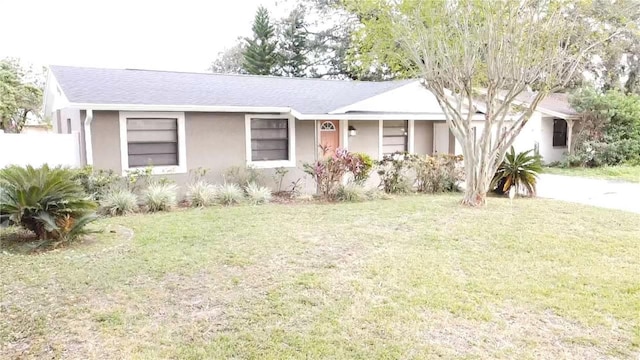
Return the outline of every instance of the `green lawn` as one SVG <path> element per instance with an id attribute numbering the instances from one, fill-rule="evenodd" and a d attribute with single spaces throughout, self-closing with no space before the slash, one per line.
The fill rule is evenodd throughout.
<path id="1" fill-rule="evenodd" d="M 102 220 L 98 226 L 112 231 L 65 249 L 32 256 L 0 254 L 0 358 L 90 359 L 94 358 L 175 359 L 224 358 L 284 359 L 421 359 L 433 357 L 492 358 L 637 358 L 640 346 L 640 215 L 543 200 L 519 199 L 513 202 L 492 197 L 486 210 L 459 207 L 459 195 L 445 196 L 416 196 L 354 204 L 322 204 L 246 206 L 189 210 Z M 17 249 L 14 245 L 4 243 L 4 249 Z"/>
<path id="2" fill-rule="evenodd" d="M 544 169 L 545 173 L 561 175 L 565 175 L 586 177 L 621 180 L 640 183 L 640 166 L 609 166 L 611 167 L 588 168 L 561 168 L 553 167 Z"/>

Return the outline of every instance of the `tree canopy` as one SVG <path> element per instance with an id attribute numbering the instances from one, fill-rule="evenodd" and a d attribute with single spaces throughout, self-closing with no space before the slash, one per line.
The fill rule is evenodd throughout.
<path id="1" fill-rule="evenodd" d="M 29 79 L 29 75 L 33 75 L 31 70 L 23 68 L 17 59 L 5 59 L 0 61 L 0 130 L 7 132 L 21 132 L 28 118 L 29 114 L 37 114 L 42 104 L 42 90 L 40 86 L 34 78 Z"/>
<path id="2" fill-rule="evenodd" d="M 268 75 L 272 74 L 277 60 L 276 49 L 277 44 L 275 38 L 275 28 L 271 20 L 268 12 L 266 8 L 261 6 L 257 10 L 252 28 L 253 33 L 253 37 L 245 39 L 247 44 L 243 54 L 244 56 L 244 69 L 247 73 L 257 75 Z"/>

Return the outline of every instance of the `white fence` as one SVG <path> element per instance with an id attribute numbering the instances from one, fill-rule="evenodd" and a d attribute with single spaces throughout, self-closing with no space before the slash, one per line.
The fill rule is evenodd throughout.
<path id="1" fill-rule="evenodd" d="M 10 165 L 26 165 L 39 166 L 46 163 L 52 166 L 60 165 L 65 166 L 76 167 L 81 165 L 79 134 L 77 133 L 68 134 L 40 133 L 8 134 L 0 133 L 0 168 Z"/>

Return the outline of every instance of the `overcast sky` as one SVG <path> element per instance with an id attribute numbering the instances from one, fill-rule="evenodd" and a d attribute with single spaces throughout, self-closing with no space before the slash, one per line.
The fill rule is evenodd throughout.
<path id="1" fill-rule="evenodd" d="M 0 8 L 3 15 L 0 24 L 0 58 L 12 56 L 37 65 L 64 65 L 175 70 L 186 71 L 204 71 L 219 52 L 232 45 L 237 37 L 249 35 L 252 21 L 256 9 L 261 3 L 277 14 L 284 13 L 283 5 L 276 7 L 276 0 L 63 0 L 0 0 Z"/>

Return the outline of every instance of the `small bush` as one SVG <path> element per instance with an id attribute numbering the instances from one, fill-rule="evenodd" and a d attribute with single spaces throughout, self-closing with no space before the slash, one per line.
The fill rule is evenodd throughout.
<path id="1" fill-rule="evenodd" d="M 341 148 L 336 149 L 332 155 L 328 156 L 328 147 L 321 147 L 323 154 L 323 159 L 317 161 L 311 164 L 308 163 L 304 164 L 304 171 L 313 177 L 317 184 L 321 195 L 326 199 L 331 200 L 335 199 L 338 189 L 341 185 L 345 175 L 351 174 L 354 179 L 362 178 L 363 170 L 364 166 L 360 157 Z"/>
<path id="2" fill-rule="evenodd" d="M 216 197 L 216 188 L 212 185 L 202 180 L 200 180 L 188 186 L 187 192 L 186 194 L 187 200 L 191 206 L 198 207 L 210 206 L 215 203 Z"/>
<path id="3" fill-rule="evenodd" d="M 59 167 L 54 168 L 44 165 L 38 168 L 14 166 L 10 166 L 0 170 L 0 224 L 17 225 L 32 232 L 41 240 L 53 240 L 70 241 L 88 232 L 85 227 L 89 223 L 97 219 L 95 215 L 96 203 L 87 196 L 82 187 L 74 177 L 76 173 L 72 170 Z"/>
<path id="4" fill-rule="evenodd" d="M 498 168 L 492 180 L 491 185 L 495 192 L 499 194 L 508 193 L 511 187 L 515 187 L 516 195 L 522 189 L 531 196 L 535 196 L 537 180 L 538 174 L 542 172 L 541 160 L 538 154 L 532 154 L 533 150 L 516 153 L 513 145 L 510 150 L 505 156 L 505 158 Z"/>
<path id="5" fill-rule="evenodd" d="M 106 213 L 112 216 L 124 215 L 135 212 L 138 207 L 138 198 L 134 193 L 127 189 L 123 188 L 114 189 L 104 194 L 100 202 L 101 210 Z"/>
<path id="6" fill-rule="evenodd" d="M 354 156 L 358 158 L 360 163 L 360 171 L 354 175 L 354 181 L 358 184 L 364 184 L 368 179 L 375 163 L 375 162 L 368 154 L 364 153 L 355 153 Z"/>
<path id="7" fill-rule="evenodd" d="M 270 189 L 266 187 L 260 187 L 254 183 L 250 183 L 245 189 L 247 196 L 249 200 L 252 204 L 257 205 L 267 203 L 271 200 L 272 194 Z"/>
<path id="8" fill-rule="evenodd" d="M 458 190 L 457 183 L 463 180 L 464 176 L 463 171 L 461 166 L 459 166 L 462 161 L 462 157 L 448 154 L 441 154 L 433 156 L 426 155 L 422 156 L 418 155 L 410 155 L 408 159 L 416 177 L 416 187 L 418 192 L 432 193 L 453 192 Z"/>
<path id="9" fill-rule="evenodd" d="M 73 179 L 79 183 L 83 188 L 86 194 L 88 194 L 92 199 L 99 200 L 111 189 L 122 182 L 122 178 L 114 173 L 113 170 L 96 170 L 91 166 L 85 166 L 83 168 L 72 170 L 74 172 Z"/>
<path id="10" fill-rule="evenodd" d="M 216 192 L 216 200 L 219 204 L 226 205 L 231 205 L 240 203 L 244 198 L 244 193 L 242 189 L 237 184 L 233 183 L 226 183 L 220 186 L 219 186 Z"/>
<path id="11" fill-rule="evenodd" d="M 340 201 L 353 202 L 361 202 L 369 199 L 368 194 L 364 187 L 356 183 L 351 183 L 349 184 L 340 186 L 337 192 L 336 199 Z"/>
<path id="12" fill-rule="evenodd" d="M 383 159 L 377 162 L 378 168 L 378 174 L 381 180 L 380 186 L 385 193 L 406 193 L 412 191 L 412 186 L 407 173 L 409 172 L 411 164 L 409 160 L 409 155 L 405 153 L 396 153 L 392 154 L 384 155 Z"/>
<path id="13" fill-rule="evenodd" d="M 226 170 L 224 174 L 225 183 L 231 183 L 236 184 L 242 186 L 246 186 L 251 183 L 253 183 L 261 185 L 263 182 L 263 174 L 259 170 L 255 168 L 250 166 L 246 167 L 235 166 Z"/>
<path id="14" fill-rule="evenodd" d="M 171 210 L 176 205 L 177 193 L 177 185 L 164 182 L 152 182 L 143 193 L 143 200 L 149 212 L 166 211 Z"/>

